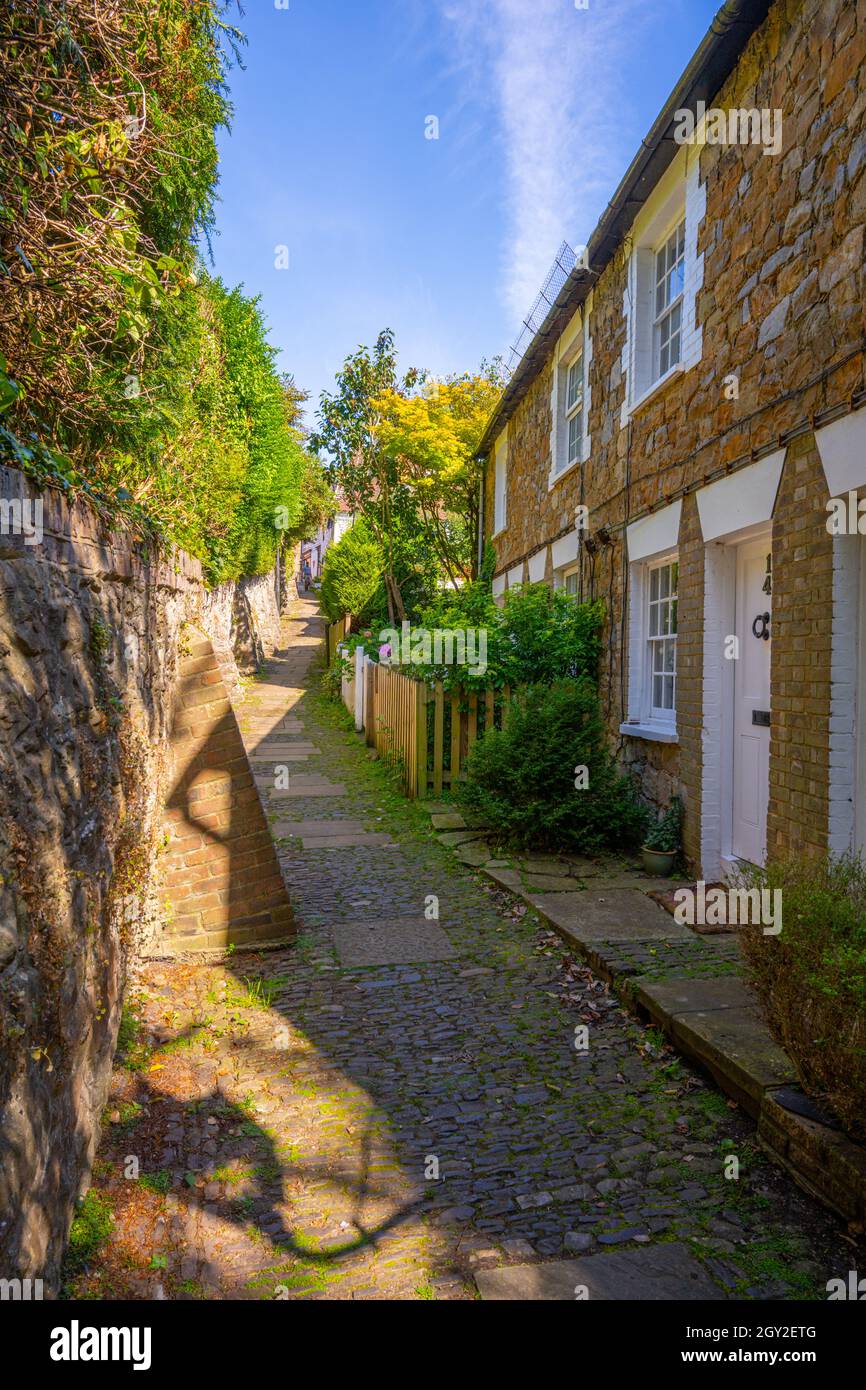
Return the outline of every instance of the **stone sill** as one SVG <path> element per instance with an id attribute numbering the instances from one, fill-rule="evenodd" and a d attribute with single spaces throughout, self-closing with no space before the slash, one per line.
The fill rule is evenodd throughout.
<path id="1" fill-rule="evenodd" d="M 588 460 L 582 458 L 577 460 L 566 468 L 555 474 L 551 472 L 548 479 L 548 491 L 550 492 L 559 484 L 578 470 L 583 467 Z"/>
<path id="2" fill-rule="evenodd" d="M 645 390 L 632 402 L 628 405 L 625 416 L 626 420 L 638 413 L 652 400 L 669 386 L 671 382 L 680 376 L 684 369 L 681 362 L 677 364 Z"/>
<path id="3" fill-rule="evenodd" d="M 631 723 L 627 722 L 620 725 L 619 731 L 622 735 L 667 744 L 677 744 L 679 740 L 676 728 L 657 724 L 643 723 Z"/>

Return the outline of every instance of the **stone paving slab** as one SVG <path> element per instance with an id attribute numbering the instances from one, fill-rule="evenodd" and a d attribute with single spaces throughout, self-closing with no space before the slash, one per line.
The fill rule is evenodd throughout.
<path id="1" fill-rule="evenodd" d="M 393 846 L 394 842 L 388 834 L 383 832 L 359 832 L 329 835 L 304 836 L 302 841 L 304 849 L 337 849 L 362 846 L 372 847 L 376 846 L 383 847 Z"/>
<path id="2" fill-rule="evenodd" d="M 346 793 L 346 788 L 344 784 L 323 782 L 300 786 L 293 777 L 289 788 L 276 788 L 271 790 L 271 796 L 276 799 L 301 797 L 306 798 L 343 797 Z"/>
<path id="3" fill-rule="evenodd" d="M 550 875 L 529 874 L 525 872 L 521 876 L 522 885 L 526 891 L 537 894 L 558 893 L 574 893 L 581 890 L 575 878 Z"/>
<path id="4" fill-rule="evenodd" d="M 278 741 L 270 742 L 262 739 L 252 750 L 249 754 L 250 759 L 257 761 L 299 754 L 310 755 L 320 751 L 313 743 L 306 740 L 300 740 L 292 742 Z"/>
<path id="5" fill-rule="evenodd" d="M 486 832 L 477 830 L 471 830 L 467 829 L 444 832 L 436 836 L 439 842 L 453 848 L 472 842 L 484 840 Z"/>
<path id="6" fill-rule="evenodd" d="M 578 944 L 605 941 L 628 941 L 688 939 L 691 935 L 686 927 L 676 923 L 673 918 L 642 892 L 633 888 L 606 889 L 594 883 L 584 891 L 575 893 L 540 894 L 526 893 L 525 898 L 554 928 Z"/>
<path id="7" fill-rule="evenodd" d="M 436 923 L 419 918 L 395 917 L 363 922 L 331 922 L 330 929 L 341 964 L 346 967 L 377 966 L 453 959 L 455 951 L 447 935 Z"/>
<path id="8" fill-rule="evenodd" d="M 483 1300 L 490 1301 L 642 1301 L 695 1300 L 724 1301 L 726 1297 L 685 1245 L 670 1243 L 640 1250 L 611 1252 L 574 1260 L 546 1262 L 542 1264 L 516 1265 L 478 1271 L 476 1281 Z"/>
<path id="9" fill-rule="evenodd" d="M 754 1118 L 759 1115 L 765 1092 L 770 1088 L 796 1082 L 797 1076 L 793 1063 L 771 1038 L 766 1022 L 755 1007 L 733 1007 L 712 1010 L 681 1013 L 673 1019 L 672 1034 L 675 1042 L 709 1069 L 726 1091 L 734 1096 Z"/>
<path id="10" fill-rule="evenodd" d="M 445 813 L 435 813 L 431 815 L 431 822 L 434 829 L 438 831 L 454 831 L 466 829 L 466 822 L 462 814 L 455 812 L 447 812 Z"/>
<path id="11" fill-rule="evenodd" d="M 328 820 L 295 820 L 281 819 L 274 824 L 274 833 L 280 837 L 289 836 L 301 838 L 332 837 L 340 835 L 350 835 L 367 834 L 363 821 L 340 817 Z"/>
<path id="12" fill-rule="evenodd" d="M 455 857 L 464 865 L 480 868 L 488 863 L 490 859 L 490 849 L 485 841 L 477 841 L 463 844 L 457 848 Z"/>
<path id="13" fill-rule="evenodd" d="M 738 974 L 715 977 L 669 979 L 648 981 L 636 980 L 633 985 L 637 1003 L 646 1009 L 655 1020 L 660 1022 L 684 1014 L 722 1009 L 755 1007 L 755 994 Z"/>
<path id="14" fill-rule="evenodd" d="M 312 755 L 318 754 L 318 748 L 309 751 L 293 752 L 254 751 L 248 753 L 249 761 L 254 764 L 268 763 L 274 764 L 306 763 Z"/>
<path id="15" fill-rule="evenodd" d="M 516 867 L 525 874 L 530 876 L 576 878 L 587 876 L 592 872 L 598 872 L 595 866 L 586 860 L 587 868 L 585 873 L 576 872 L 572 864 L 565 862 L 556 856 L 539 856 L 520 858 L 515 861 Z"/>

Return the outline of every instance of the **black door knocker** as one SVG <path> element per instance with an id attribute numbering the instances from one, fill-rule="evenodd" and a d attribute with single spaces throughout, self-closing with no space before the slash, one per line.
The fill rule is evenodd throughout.
<path id="1" fill-rule="evenodd" d="M 767 641 L 770 637 L 770 612 L 757 615 L 754 620 L 752 626 L 752 632 L 755 637 Z"/>

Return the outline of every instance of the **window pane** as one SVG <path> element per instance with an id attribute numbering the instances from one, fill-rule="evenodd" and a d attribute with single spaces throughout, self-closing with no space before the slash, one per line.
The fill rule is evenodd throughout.
<path id="1" fill-rule="evenodd" d="M 665 671 L 671 673 L 675 672 L 675 643 L 669 639 L 664 642 L 664 667 Z"/>
<path id="2" fill-rule="evenodd" d="M 676 636 L 678 629 L 678 603 L 677 599 L 673 599 L 669 611 L 670 613 L 669 632 Z"/>
<path id="3" fill-rule="evenodd" d="M 650 573 L 650 600 L 654 601 L 658 599 L 659 589 L 659 569 L 653 569 Z"/>
<path id="4" fill-rule="evenodd" d="M 661 566 L 658 571 L 660 588 L 659 592 L 661 597 L 666 597 L 670 591 L 671 566 Z"/>
<path id="5" fill-rule="evenodd" d="M 582 393 L 582 359 L 580 355 L 569 368 L 567 376 L 567 410 L 570 411 L 577 403 Z"/>
<path id="6" fill-rule="evenodd" d="M 664 708 L 663 701 L 663 682 L 664 678 L 661 676 L 655 676 L 653 680 L 653 706 L 656 708 Z"/>
<path id="7" fill-rule="evenodd" d="M 579 412 L 569 420 L 568 451 L 568 463 L 571 464 L 579 460 L 581 449 L 582 414 Z"/>
<path id="8" fill-rule="evenodd" d="M 664 679 L 664 695 L 662 708 L 669 710 L 674 710 L 674 678 L 667 675 Z"/>

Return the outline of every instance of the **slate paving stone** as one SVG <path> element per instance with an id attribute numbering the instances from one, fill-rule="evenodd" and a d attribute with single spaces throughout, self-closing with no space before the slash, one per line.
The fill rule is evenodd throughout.
<path id="1" fill-rule="evenodd" d="M 596 882 L 580 893 L 551 895 L 531 894 L 530 901 L 555 928 L 579 942 L 618 941 L 653 941 L 687 939 L 691 936 L 687 928 L 678 924 L 658 905 L 637 889 L 600 887 Z"/>
<path id="2" fill-rule="evenodd" d="M 330 928 L 341 963 L 350 967 L 410 963 L 452 959 L 455 953 L 448 936 L 435 922 L 410 918 L 384 918 L 367 922 L 334 922 Z"/>
<path id="3" fill-rule="evenodd" d="M 576 1300 L 576 1289 L 584 1290 L 589 1301 L 603 1300 L 630 1301 L 694 1300 L 723 1301 L 726 1296 L 685 1246 L 672 1243 L 641 1251 L 598 1254 L 577 1260 L 542 1263 L 526 1266 L 510 1266 L 479 1272 L 477 1282 L 483 1300 Z"/>

